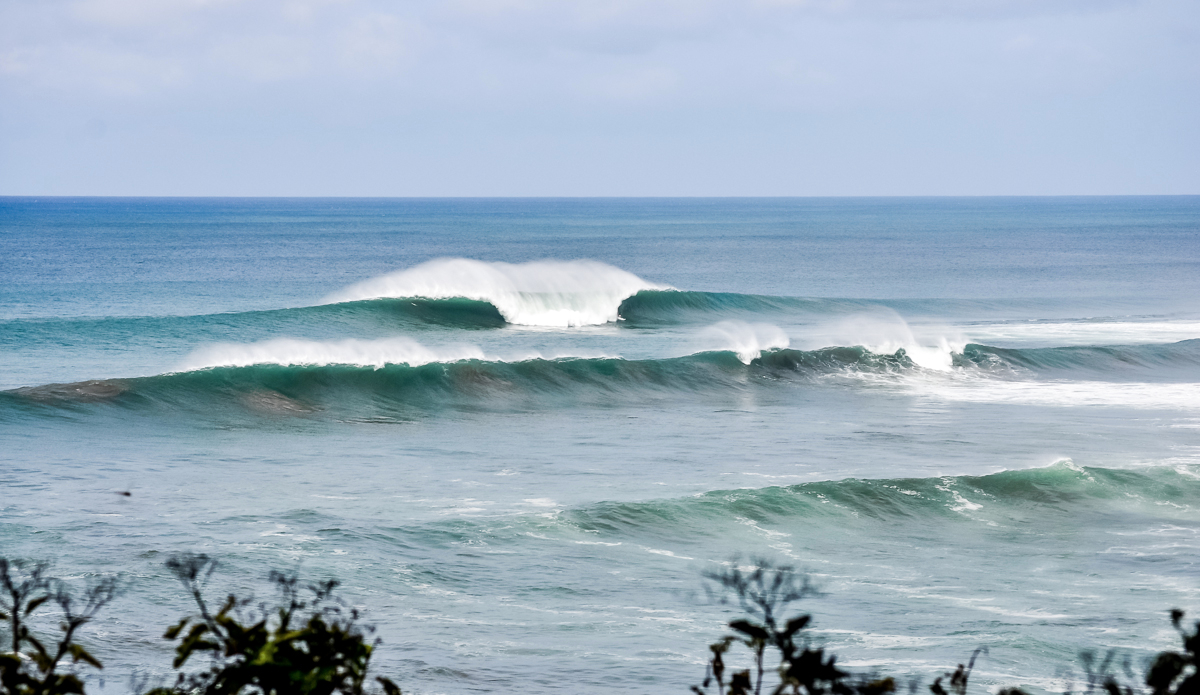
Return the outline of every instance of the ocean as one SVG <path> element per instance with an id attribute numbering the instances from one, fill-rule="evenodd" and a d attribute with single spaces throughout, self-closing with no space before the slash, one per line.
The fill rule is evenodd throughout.
<path id="1" fill-rule="evenodd" d="M 1079 651 L 1117 649 L 1136 665 L 1155 651 L 1178 645 L 1166 612 L 1176 607 L 1200 613 L 1200 197 L 717 199 L 176 199 L 0 197 L 0 556 L 53 560 L 56 574 L 80 582 L 96 574 L 123 573 L 130 588 L 82 637 L 106 668 L 88 680 L 94 692 L 127 693 L 130 675 L 167 677 L 172 647 L 160 634 L 192 607 L 162 563 L 173 551 L 205 552 L 221 560 L 209 592 L 267 595 L 269 568 L 340 580 L 345 599 L 364 608 L 382 640 L 374 665 L 411 693 L 684 692 L 703 678 L 707 648 L 737 611 L 708 599 L 701 573 L 762 557 L 804 569 L 823 593 L 799 606 L 814 615 L 813 636 L 850 668 L 930 681 L 986 646 L 972 679 L 976 692 L 1009 684 L 1052 693 L 1080 685 Z"/>

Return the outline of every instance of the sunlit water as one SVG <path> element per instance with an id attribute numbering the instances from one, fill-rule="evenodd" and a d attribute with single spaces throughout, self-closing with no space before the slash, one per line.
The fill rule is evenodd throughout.
<path id="1" fill-rule="evenodd" d="M 125 692 L 130 673 L 165 674 L 171 657 L 161 631 L 190 607 L 161 564 L 171 551 L 198 550 L 222 559 L 210 591 L 263 591 L 269 567 L 341 579 L 348 599 L 367 608 L 384 641 L 375 663 L 410 692 L 683 692 L 703 677 L 705 652 L 732 612 L 705 601 L 700 573 L 738 556 L 763 555 L 807 569 L 826 594 L 809 602 L 817 637 L 851 666 L 930 679 L 986 645 L 973 682 L 1057 690 L 1069 683 L 1079 649 L 1128 648 L 1135 659 L 1176 643 L 1165 610 L 1200 608 L 1200 198 L 716 200 L 272 200 L 0 199 L 0 555 L 53 559 L 61 576 L 124 572 L 132 588 L 84 638 L 107 665 L 96 690 Z"/>

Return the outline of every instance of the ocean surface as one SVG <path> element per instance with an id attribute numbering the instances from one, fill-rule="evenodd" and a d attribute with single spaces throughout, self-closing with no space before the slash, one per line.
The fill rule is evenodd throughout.
<path id="1" fill-rule="evenodd" d="M 1152 651 L 1177 646 L 1165 611 L 1178 607 L 1200 614 L 1200 197 L 872 199 L 125 199 L 0 197 L 0 556 L 53 560 L 59 577 L 123 572 L 130 589 L 83 637 L 107 667 L 90 681 L 96 692 L 127 693 L 130 675 L 164 676 L 171 658 L 162 630 L 192 608 L 162 562 L 173 551 L 207 552 L 222 561 L 208 591 L 270 594 L 264 576 L 271 567 L 342 580 L 346 599 L 365 608 L 383 641 L 374 663 L 410 693 L 683 693 L 703 678 L 705 654 L 736 611 L 706 599 L 701 573 L 760 556 L 804 568 L 824 593 L 800 606 L 814 615 L 813 636 L 850 667 L 930 680 L 986 646 L 972 681 L 979 690 L 1010 684 L 1053 693 L 1080 683 L 1079 650 L 1119 648 L 1136 666 Z"/>

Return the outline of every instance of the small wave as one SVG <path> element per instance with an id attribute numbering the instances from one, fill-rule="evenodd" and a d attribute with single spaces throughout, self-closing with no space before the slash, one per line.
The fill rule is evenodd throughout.
<path id="1" fill-rule="evenodd" d="M 801 519 L 807 524 L 843 524 L 850 520 L 891 522 L 906 519 L 941 523 L 954 520 L 991 526 L 1032 515 L 1065 516 L 1099 506 L 1118 506 L 1160 514 L 1164 504 L 1171 504 L 1181 518 L 1187 518 L 1200 508 L 1200 480 L 1193 467 L 1182 471 L 1174 467 L 1112 469 L 1079 466 L 1068 460 L 1060 460 L 1047 467 L 1008 471 L 980 476 L 947 476 L 895 479 L 848 479 L 749 489 L 718 490 L 687 498 L 641 502 L 599 504 L 566 511 L 561 518 L 584 531 L 617 538 L 644 535 L 646 528 L 670 537 L 675 529 L 713 528 L 722 522 L 744 521 L 752 524 L 779 527 Z"/>
<path id="2" fill-rule="evenodd" d="M 1200 339 L 1191 339 L 1167 344 L 1147 344 L 1104 346 L 1078 346 L 1043 348 L 1001 348 L 971 343 L 965 346 L 955 358 L 955 366 L 973 366 L 994 370 L 1019 370 L 1047 374 L 1054 373 L 1075 374 L 1086 372 L 1110 378 L 1132 373 L 1195 373 L 1200 367 Z"/>
<path id="3" fill-rule="evenodd" d="M 491 303 L 509 324 L 557 327 L 596 325 L 618 321 L 621 302 L 643 290 L 670 288 L 645 281 L 631 273 L 597 261 L 538 261 L 516 264 L 456 258 L 432 260 L 414 267 L 358 283 L 326 298 L 328 304 L 380 298 L 468 299 Z"/>

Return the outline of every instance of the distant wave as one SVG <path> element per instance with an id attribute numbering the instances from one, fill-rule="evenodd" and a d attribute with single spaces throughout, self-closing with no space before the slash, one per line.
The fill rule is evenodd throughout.
<path id="1" fill-rule="evenodd" d="M 710 320 L 713 315 L 733 316 L 738 315 L 797 313 L 821 316 L 852 312 L 880 305 L 876 301 L 852 299 L 790 297 L 717 292 L 671 290 L 642 290 L 622 301 L 617 311 L 621 319 L 635 325 L 647 325 L 670 324 Z"/>
<path id="2" fill-rule="evenodd" d="M 365 299 L 301 307 L 181 316 L 45 318 L 0 320 L 0 341 L 16 343 L 67 340 L 84 333 L 94 339 L 122 340 L 158 334 L 191 334 L 202 340 L 245 335 L 311 332 L 314 327 L 350 335 L 367 330 L 420 330 L 428 326 L 464 330 L 499 328 L 511 324 L 491 300 L 456 297 L 433 298 L 412 296 Z M 768 313 L 786 308 L 818 314 L 829 314 L 870 305 L 866 302 L 834 299 L 823 300 L 667 290 L 642 290 L 625 299 L 595 298 L 597 323 L 616 321 L 631 328 L 690 323 L 708 323 L 727 317 L 751 318 L 755 313 Z M 547 320 L 543 325 L 559 325 Z M 568 296 L 564 301 L 581 298 Z"/>
<path id="3" fill-rule="evenodd" d="M 1173 343 L 1105 346 L 1075 346 L 1017 349 L 993 347 L 971 343 L 965 346 L 961 352 L 953 355 L 953 365 L 977 367 L 994 372 L 1020 370 L 1043 374 L 1060 373 L 1078 378 L 1084 373 L 1103 378 L 1119 378 L 1124 374 L 1158 373 L 1165 376 L 1180 373 L 1200 376 L 1200 339 L 1191 339 Z"/>
<path id="4" fill-rule="evenodd" d="M 631 273 L 597 261 L 539 261 L 517 264 L 451 258 L 430 261 L 417 266 L 362 282 L 330 295 L 325 301 L 331 303 L 381 298 L 467 299 L 486 302 L 495 307 L 508 323 L 519 325 L 566 327 L 604 324 L 618 320 L 622 301 L 643 290 L 670 289 L 665 286 L 648 282 Z"/>

